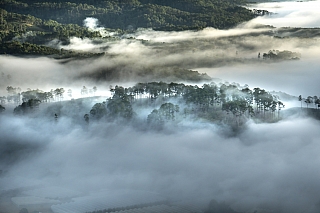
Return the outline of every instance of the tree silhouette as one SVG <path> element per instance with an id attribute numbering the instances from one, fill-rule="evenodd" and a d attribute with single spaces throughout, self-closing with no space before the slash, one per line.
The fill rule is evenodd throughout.
<path id="1" fill-rule="evenodd" d="M 107 114 L 106 105 L 105 107 L 105 102 L 101 103 L 96 103 L 92 108 L 90 111 L 90 115 L 95 119 L 100 119 Z M 86 120 L 86 117 L 85 118 Z"/>
<path id="2" fill-rule="evenodd" d="M 60 102 L 63 98 L 63 93 L 66 91 L 62 88 L 58 88 L 54 90 L 53 93 L 54 95 L 55 93 L 55 95 L 59 100 Z"/>
<path id="3" fill-rule="evenodd" d="M 320 107 L 320 99 L 318 97 L 314 102 L 316 105 L 317 109 L 319 109 Z"/>
<path id="4" fill-rule="evenodd" d="M 0 113 L 4 112 L 5 111 L 5 107 L 1 105 L 0 106 Z"/>
<path id="5" fill-rule="evenodd" d="M 5 96 L 3 96 L 1 97 L 0 95 L 0 104 L 5 104 L 7 99 Z"/>
<path id="6" fill-rule="evenodd" d="M 81 89 L 81 95 L 83 96 L 88 94 L 88 91 L 86 86 L 82 86 L 84 87 Z"/>
<path id="7" fill-rule="evenodd" d="M 85 114 L 84 117 L 86 123 L 89 124 L 89 118 L 90 120 L 89 115 L 90 114 Z"/>
<path id="8" fill-rule="evenodd" d="M 301 103 L 301 109 L 302 107 L 302 101 L 303 99 L 301 95 L 299 95 L 298 99 Z"/>
<path id="9" fill-rule="evenodd" d="M 93 88 L 94 97 L 96 92 L 97 91 L 97 87 L 95 85 Z"/>
<path id="10" fill-rule="evenodd" d="M 164 123 L 163 117 L 162 117 L 157 109 L 155 109 L 148 115 L 147 120 L 148 125 L 152 128 L 157 128 L 157 129 L 162 127 Z"/>
<path id="11" fill-rule="evenodd" d="M 38 108 L 41 102 L 40 100 L 36 99 L 31 99 L 26 102 L 24 102 L 20 105 L 14 108 L 14 114 L 20 114 L 20 115 L 28 113 L 33 111 L 33 110 Z"/>
<path id="12" fill-rule="evenodd" d="M 307 106 L 308 109 L 309 104 L 313 103 L 313 97 L 312 96 L 308 96 L 305 101 L 305 102 Z"/>
<path id="13" fill-rule="evenodd" d="M 278 106 L 278 120 L 280 117 L 280 113 L 281 109 L 285 107 L 285 105 L 280 101 L 277 102 Z"/>
<path id="14" fill-rule="evenodd" d="M 313 96 L 313 103 L 315 104 L 315 108 L 317 108 L 318 103 L 315 102 L 319 102 L 317 101 L 319 100 L 317 96 Z"/>
<path id="15" fill-rule="evenodd" d="M 68 89 L 67 94 L 68 92 L 68 97 L 72 98 L 72 90 L 70 89 Z"/>
<path id="16" fill-rule="evenodd" d="M 7 101 L 9 102 L 13 101 L 12 102 L 20 104 L 18 103 L 20 103 L 20 99 L 21 93 L 20 95 L 21 89 L 19 87 L 15 88 L 11 86 L 8 86 L 6 89 L 9 95 L 7 97 Z"/>
<path id="17" fill-rule="evenodd" d="M 114 118 L 118 117 L 126 119 L 131 119 L 134 113 L 130 101 L 130 95 L 129 97 L 126 93 L 125 87 L 124 89 L 122 86 L 115 86 L 115 88 L 113 90 L 113 97 L 108 99 L 107 105 L 108 115 L 109 116 L 113 118 Z"/>

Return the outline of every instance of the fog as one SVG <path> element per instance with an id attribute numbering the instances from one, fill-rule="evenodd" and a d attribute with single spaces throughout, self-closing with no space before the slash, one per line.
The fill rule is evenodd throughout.
<path id="1" fill-rule="evenodd" d="M 6 174 L 2 176 L 1 182 L 4 189 L 26 186 L 59 187 L 87 194 L 103 189 L 112 191 L 121 190 L 142 190 L 156 192 L 171 200 L 185 200 L 193 203 L 208 201 L 214 199 L 227 202 L 236 210 L 249 212 L 255 208 L 267 209 L 279 212 L 310 212 L 319 201 L 320 186 L 318 181 L 319 173 L 317 168 L 320 160 L 318 153 L 320 148 L 318 141 L 319 136 L 319 121 L 307 118 L 298 118 L 273 124 L 259 124 L 249 123 L 246 129 L 235 137 L 226 137 L 218 127 L 210 125 L 192 124 L 185 124 L 168 133 L 142 132 L 127 126 L 119 126 L 115 124 L 98 123 L 93 125 L 85 132 L 82 127 L 64 117 L 56 123 L 42 118 L 24 118 L 8 116 L 3 116 L 0 122 L 3 148 L 1 164 Z M 10 150 L 9 143 L 21 148 L 15 151 Z M 5 165 L 10 157 L 13 162 L 11 166 Z"/>
<path id="2" fill-rule="evenodd" d="M 319 82 L 320 78 L 317 74 L 319 65 L 318 59 L 308 59 L 303 62 L 284 62 L 276 64 L 270 64 L 267 66 L 262 66 L 258 68 L 253 66 L 239 65 L 237 67 L 223 68 L 205 68 L 197 69 L 201 72 L 206 72 L 211 76 L 215 76 L 222 79 L 232 79 L 232 81 L 237 82 L 241 84 L 248 84 L 253 88 L 257 87 L 264 88 L 270 91 L 282 91 L 297 96 L 301 95 L 305 97 L 311 94 L 319 94 L 319 86 L 317 82 Z"/>
<path id="3" fill-rule="evenodd" d="M 98 58 L 75 60 L 70 59 L 58 60 L 47 58 L 19 58 L 11 56 L 0 56 L 1 70 L 4 77 L 0 80 L 2 95 L 6 95 L 5 88 L 10 85 L 25 90 L 29 88 L 34 89 L 38 88 L 46 91 L 57 87 L 70 88 L 74 91 L 79 93 L 82 86 L 92 87 L 97 86 L 101 88 L 97 91 L 108 90 L 110 85 L 120 84 L 124 85 L 150 81 L 181 81 L 181 76 L 171 76 L 165 73 L 171 69 L 178 67 L 182 69 L 195 70 L 201 73 L 207 73 L 210 77 L 243 84 L 248 84 L 251 88 L 260 87 L 270 90 L 281 91 L 297 96 L 318 95 L 319 88 L 318 84 L 319 80 L 317 73 L 319 65 L 318 57 L 320 46 L 317 29 L 312 29 L 307 33 L 316 34 L 309 38 L 301 37 L 302 32 L 279 29 L 264 29 L 264 33 L 257 33 L 255 29 L 246 27 L 242 35 L 226 36 L 227 31 L 222 31 L 220 36 L 215 29 L 206 29 L 201 32 L 187 32 L 171 33 L 146 30 L 145 39 L 150 40 L 143 42 L 139 40 L 123 39 L 108 42 L 101 40 L 97 43 L 88 39 L 72 38 L 69 46 L 58 46 L 68 49 L 100 52 L 104 50 L 107 54 Z M 289 51 L 300 53 L 302 59 L 295 61 L 289 60 L 277 61 L 258 59 L 258 53 L 266 53 L 270 50 Z M 175 41 L 165 42 L 170 37 L 176 37 Z M 241 27 L 233 30 L 241 32 Z M 138 39 L 142 32 L 137 32 Z M 206 34 L 206 38 L 199 36 Z M 10 79 L 6 78 L 9 73 Z"/>
<path id="4" fill-rule="evenodd" d="M 57 60 L 49 57 L 34 57 L 0 56 L 0 96 L 7 96 L 6 86 L 20 87 L 24 92 L 27 88 L 48 91 L 57 88 L 73 89 L 73 103 L 66 94 L 63 102 L 42 103 L 37 113 L 21 116 L 13 115 L 14 103 L 3 104 L 7 108 L 0 116 L 0 190 L 2 194 L 13 189 L 21 189 L 21 195 L 53 199 L 67 197 L 75 201 L 84 197 L 106 192 L 120 195 L 140 191 L 153 193 L 172 202 L 184 202 L 205 209 L 212 199 L 226 203 L 237 212 L 304 212 L 311 213 L 320 211 L 319 157 L 320 145 L 319 121 L 302 113 L 292 113 L 275 123 L 257 123 L 250 120 L 236 133 L 228 125 L 218 125 L 202 120 L 185 120 L 177 124 L 169 124 L 159 131 L 148 130 L 143 122 L 97 121 L 86 124 L 83 117 L 95 103 L 104 101 L 110 96 L 109 87 L 117 85 L 130 86 L 138 82 L 159 81 L 188 83 L 201 85 L 203 81 L 194 81 L 170 74 L 166 71 L 178 68 L 206 73 L 216 82 L 235 82 L 241 85 L 248 84 L 251 89 L 258 87 L 271 91 L 281 91 L 294 96 L 318 95 L 320 78 L 318 74 L 320 65 L 318 58 L 320 47 L 318 29 L 284 29 L 280 27 L 316 27 L 320 17 L 315 11 L 319 6 L 319 1 L 305 2 L 282 2 L 258 4 L 250 7 L 264 9 L 279 14 L 268 17 L 260 17 L 229 30 L 205 29 L 201 31 L 168 32 L 154 31 L 150 29 L 138 29 L 134 32 L 114 38 L 89 39 L 71 38 L 68 45 L 55 41 L 49 44 L 69 50 L 80 50 L 86 52 L 105 52 L 103 56 L 78 60 L 74 58 Z M 290 51 L 302 54 L 300 60 L 280 60 L 258 59 L 258 53 L 266 53 L 270 50 Z M 83 24 L 91 29 L 105 32 L 106 36 L 115 34 L 108 32 L 94 18 L 87 18 Z M 98 90 L 94 97 L 83 97 L 80 93 L 82 86 L 90 88 L 97 86 Z M 287 107 L 300 106 L 300 102 L 291 103 L 284 101 Z M 153 109 L 137 109 L 148 115 Z M 58 108 L 61 113 L 58 119 L 53 118 Z M 145 203 L 146 198 L 142 196 L 137 204 Z M 75 102 L 79 105 L 78 109 L 71 108 Z M 275 26 L 258 26 L 264 24 Z"/>
<path id="5" fill-rule="evenodd" d="M 320 19 L 320 16 L 318 12 L 318 9 L 320 5 L 320 0 L 316 0 L 314 1 L 302 1 L 274 2 L 262 3 L 255 5 L 250 5 L 249 8 L 259 9 L 266 10 L 273 13 L 276 13 L 276 15 L 268 17 L 260 17 L 253 20 L 252 23 L 266 24 L 275 26 L 276 27 L 320 27 L 319 23 Z"/>

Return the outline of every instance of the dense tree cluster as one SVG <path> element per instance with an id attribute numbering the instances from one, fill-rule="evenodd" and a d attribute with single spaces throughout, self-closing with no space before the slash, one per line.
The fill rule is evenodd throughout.
<path id="1" fill-rule="evenodd" d="M 119 0 L 97 1 L 53 0 L 39 0 L 35 1 L 29 0 L 4 0 L 0 7 L 10 12 L 29 14 L 47 20 L 51 19 L 66 24 L 75 24 L 82 25 L 82 21 L 88 16 L 98 18 L 104 26 L 115 29 L 119 28 L 123 29 L 143 27 L 150 27 L 155 29 L 174 30 L 199 29 L 210 26 L 217 28 L 226 28 L 231 27 L 241 22 L 251 19 L 255 16 L 253 12 L 238 5 L 245 3 L 241 0 L 229 0 L 225 1 L 215 0 L 202 1 L 186 0 L 180 1 L 158 0 Z"/>
<path id="2" fill-rule="evenodd" d="M 56 21 L 52 20 L 44 20 L 35 17 L 29 14 L 19 14 L 19 10 L 17 13 L 11 12 L 0 8 L 0 42 L 4 43 L 13 40 L 17 40 L 21 42 L 28 42 L 34 44 L 42 44 L 46 42 L 50 41 L 54 39 L 58 39 L 64 41 L 68 41 L 69 37 L 75 36 L 78 37 L 89 37 L 89 38 L 101 36 L 99 32 L 94 32 L 84 27 L 82 27 L 76 24 L 61 24 Z M 1 2 L 0 6 L 5 7 L 5 2 Z"/>
<path id="3" fill-rule="evenodd" d="M 90 111 L 90 117 L 94 119 L 108 118 L 115 117 L 129 120 L 133 118 L 135 114 L 133 110 L 136 107 L 142 107 L 159 106 L 159 108 L 153 109 L 147 117 L 147 121 L 150 127 L 160 127 L 168 122 L 180 121 L 186 118 L 198 119 L 199 118 L 217 122 L 240 125 L 248 119 L 252 117 L 266 121 L 274 121 L 280 118 L 279 114 L 284 105 L 277 97 L 262 89 L 258 88 L 251 90 L 246 86 L 242 87 L 237 84 L 233 84 L 225 83 L 218 85 L 214 83 L 205 84 L 201 87 L 194 85 L 185 85 L 181 83 L 150 82 L 148 83 L 138 83 L 132 87 L 125 88 L 121 86 L 117 86 L 110 90 L 114 95 L 105 102 L 95 104 Z M 89 117 L 85 116 L 86 120 Z"/>
<path id="4" fill-rule="evenodd" d="M 96 53 L 78 53 L 71 51 L 64 51 L 43 45 L 55 39 L 57 39 L 65 43 L 69 43 L 69 38 L 73 36 L 78 37 L 86 37 L 90 38 L 97 37 L 101 37 L 100 33 L 91 31 L 85 27 L 82 27 L 76 24 L 61 24 L 56 21 L 50 20 L 44 20 L 35 17 L 28 14 L 26 15 L 10 12 L 0 8 L 0 54 L 25 55 L 53 55 L 57 58 L 80 57 L 93 57 L 103 55 Z M 0 2 L 0 6 L 5 3 Z"/>
<path id="5" fill-rule="evenodd" d="M 36 110 L 39 106 L 41 102 L 40 100 L 36 99 L 30 99 L 26 101 L 25 101 L 20 105 L 18 105 L 18 106 L 14 108 L 14 114 L 21 114 L 19 115 L 29 113 L 34 111 L 35 108 Z"/>
<path id="6" fill-rule="evenodd" d="M 161 105 L 159 109 L 155 109 L 149 114 L 147 118 L 147 122 L 150 128 L 157 129 L 161 128 L 165 123 L 170 122 L 175 120 L 175 117 L 178 112 L 179 114 L 179 105 L 175 105 L 169 102 L 170 103 L 165 103 Z"/>

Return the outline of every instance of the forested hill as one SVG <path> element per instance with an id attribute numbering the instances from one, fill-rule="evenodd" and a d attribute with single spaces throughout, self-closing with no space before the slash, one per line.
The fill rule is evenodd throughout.
<path id="1" fill-rule="evenodd" d="M 205 27 L 224 28 L 232 27 L 241 22 L 249 20 L 254 17 L 254 13 L 238 5 L 244 4 L 243 0 L 149 0 L 58 0 L 1 0 L 0 7 L 8 12 L 30 15 L 46 20 L 50 19 L 65 24 L 74 24 L 83 25 L 83 20 L 87 17 L 93 17 L 98 18 L 103 27 L 117 29 L 132 29 L 141 27 L 162 30 L 175 30 L 200 29 Z"/>

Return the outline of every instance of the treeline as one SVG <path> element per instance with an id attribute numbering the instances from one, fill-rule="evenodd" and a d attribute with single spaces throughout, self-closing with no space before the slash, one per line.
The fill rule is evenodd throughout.
<path id="1" fill-rule="evenodd" d="M 303 98 L 300 94 L 298 98 L 298 99 L 301 103 L 301 109 L 303 105 L 303 101 L 308 109 L 310 104 L 312 107 L 312 104 L 314 104 L 314 108 L 315 108 L 319 109 L 320 107 L 320 99 L 319 97 L 315 95 L 316 96 L 308 96 L 305 98 Z"/>
<path id="2" fill-rule="evenodd" d="M 47 20 L 51 19 L 66 24 L 74 24 L 83 25 L 82 21 L 87 17 L 91 17 L 98 18 L 102 25 L 108 28 L 117 29 L 140 28 L 138 27 L 166 30 L 176 30 L 201 29 L 205 27 L 226 28 L 232 27 L 241 22 L 250 20 L 255 16 L 253 12 L 238 5 L 243 4 L 243 0 L 228 0 L 224 1 L 216 0 L 201 1 L 189 0 L 178 1 L 158 0 L 118 0 L 98 1 L 94 0 L 88 1 L 62 0 L 39 0 L 35 1 L 27 0 L 3 0 L 0 7 L 10 12 L 19 13 L 27 15 L 29 14 L 36 17 Z"/>
<path id="3" fill-rule="evenodd" d="M 251 91 L 247 86 L 241 87 L 236 84 L 230 84 L 226 83 L 219 85 L 213 83 L 205 84 L 201 87 L 179 83 L 150 82 L 152 83 L 139 83 L 132 87 L 125 88 L 121 86 L 117 86 L 111 89 L 113 96 L 102 103 L 96 103 L 88 114 L 84 115 L 85 120 L 88 124 L 92 120 L 98 120 L 102 119 L 111 120 L 117 119 L 124 120 L 129 120 L 135 117 L 134 109 L 136 106 L 150 108 L 150 106 L 158 106 L 151 111 L 147 118 L 148 126 L 152 128 L 161 128 L 166 122 L 178 122 L 187 118 L 192 119 L 205 119 L 213 122 L 230 124 L 239 126 L 249 119 L 253 118 L 271 122 L 280 119 L 280 110 L 285 106 L 279 99 L 279 98 L 264 90 L 259 88 L 255 88 Z"/>
<path id="4" fill-rule="evenodd" d="M 237 84 L 222 83 L 218 85 L 217 83 L 204 84 L 200 87 L 196 85 L 187 85 L 180 83 L 150 82 L 148 83 L 138 83 L 135 85 L 127 88 L 120 86 L 111 87 L 110 90 L 112 96 L 103 102 L 94 104 L 89 112 L 83 115 L 83 119 L 87 123 L 98 121 L 131 121 L 141 119 L 141 115 L 136 113 L 137 108 L 139 112 L 143 109 L 150 110 L 148 115 L 144 119 L 150 128 L 157 129 L 161 128 L 167 123 L 177 123 L 187 119 L 197 120 L 202 119 L 217 123 L 221 123 L 239 126 L 243 124 L 249 119 L 256 119 L 266 122 L 273 122 L 280 119 L 280 112 L 284 105 L 278 97 L 260 88 L 255 88 L 252 90 L 247 86 L 241 86 Z M 14 88 L 10 86 L 7 87 L 8 95 L 7 100 L 18 104 L 22 99 L 22 104 L 18 105 L 14 110 L 14 114 L 27 114 L 34 111 L 39 107 L 40 103 L 48 102 L 53 100 L 58 101 L 63 100 L 63 95 L 66 91 L 62 88 L 58 88 L 49 92 L 44 92 L 40 90 L 29 90 L 22 93 L 20 88 Z M 88 89 L 85 86 L 81 91 L 84 95 L 88 95 Z M 95 94 L 97 88 L 93 87 L 91 91 L 91 95 Z M 68 96 L 72 98 L 72 91 L 68 90 Z M 5 102 L 5 97 L 1 97 L 4 104 Z"/>
<path id="5" fill-rule="evenodd" d="M 73 57 L 78 59 L 85 58 L 99 57 L 105 55 L 104 51 L 103 53 L 80 52 L 72 51 L 70 50 L 58 49 L 42 45 L 33 44 L 28 42 L 13 41 L 11 42 L 3 42 L 1 46 L 0 47 L 0 54 L 21 55 L 33 55 L 37 56 L 46 55 L 46 56 L 51 55 L 53 58 L 58 59 L 72 58 Z"/>
<path id="6" fill-rule="evenodd" d="M 0 96 L 0 102 L 3 109 L 2 111 L 6 110 L 5 109 L 4 105 L 8 103 L 10 103 L 18 105 L 18 106 L 14 108 L 14 113 L 17 114 L 26 114 L 30 112 L 32 112 L 36 109 L 39 108 L 40 103 L 59 101 L 63 100 L 65 91 L 64 88 L 57 88 L 47 92 L 38 89 L 34 90 L 29 89 L 26 91 L 21 91 L 21 87 L 16 87 L 8 86 L 6 89 L 9 95 L 5 96 Z M 72 97 L 72 90 L 69 89 L 67 92 L 69 97 Z"/>
<path id="7" fill-rule="evenodd" d="M 57 49 L 48 47 L 47 46 L 32 44 L 27 42 L 23 43 L 17 42 L 19 41 L 16 41 L 12 42 L 7 42 L 3 43 L 0 47 L 0 54 L 10 54 L 14 55 L 18 54 L 29 55 L 49 55 L 60 54 L 61 51 Z"/>

